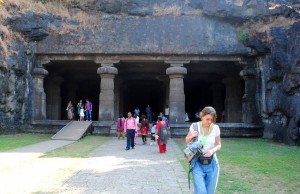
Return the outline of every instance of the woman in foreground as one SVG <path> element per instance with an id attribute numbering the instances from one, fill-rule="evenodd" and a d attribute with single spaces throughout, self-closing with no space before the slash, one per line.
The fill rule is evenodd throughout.
<path id="1" fill-rule="evenodd" d="M 215 124 L 217 115 L 215 109 L 209 106 L 203 109 L 200 113 L 201 121 L 191 125 L 188 133 L 186 137 L 186 143 L 196 142 L 199 148 L 203 153 L 203 157 L 195 158 L 192 159 L 192 164 L 193 166 L 192 173 L 194 181 L 194 190 L 195 194 L 211 194 L 215 193 L 217 185 L 219 173 L 219 166 L 217 158 L 216 153 L 221 147 L 220 130 L 219 126 Z"/>

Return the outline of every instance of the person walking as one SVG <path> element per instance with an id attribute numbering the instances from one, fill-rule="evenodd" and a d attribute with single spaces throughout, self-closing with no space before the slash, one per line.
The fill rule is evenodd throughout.
<path id="1" fill-rule="evenodd" d="M 156 144 L 155 139 L 156 127 L 156 123 L 157 122 L 153 121 L 151 129 L 151 144 L 149 145 L 153 145 L 154 144 L 155 145 Z"/>
<path id="2" fill-rule="evenodd" d="M 166 146 L 168 138 L 167 130 L 168 126 L 168 124 L 165 119 L 164 121 L 163 118 L 159 116 L 158 119 L 158 121 L 156 125 L 156 131 L 157 143 L 159 148 L 159 152 L 161 153 L 165 153 L 167 151 Z"/>
<path id="3" fill-rule="evenodd" d="M 86 116 L 86 121 L 92 121 L 92 103 L 88 100 L 90 99 L 87 99 L 85 104 Z"/>
<path id="4" fill-rule="evenodd" d="M 145 115 L 142 115 L 142 119 L 140 129 L 142 138 L 143 144 L 147 144 L 147 138 L 149 127 L 149 125 L 148 120 L 147 120 Z"/>
<path id="5" fill-rule="evenodd" d="M 67 111 L 67 116 L 68 120 L 73 120 L 73 116 L 74 112 L 73 114 L 74 109 L 73 111 L 73 106 L 71 102 L 72 101 L 69 101 L 66 109 Z"/>
<path id="6" fill-rule="evenodd" d="M 190 126 L 189 131 L 186 137 L 186 144 L 189 144 L 191 142 L 197 142 L 197 144 L 202 146 L 202 152 L 204 153 L 205 161 L 203 163 L 203 157 L 197 158 L 193 158 L 191 162 L 193 167 L 192 172 L 194 183 L 194 192 L 198 194 L 199 193 L 205 193 L 211 194 L 215 193 L 218 181 L 219 173 L 219 164 L 217 158 L 216 152 L 221 149 L 220 129 L 218 125 L 215 124 L 217 115 L 215 110 L 213 107 L 207 106 L 200 113 L 201 122 L 194 123 Z"/>
<path id="7" fill-rule="evenodd" d="M 117 120 L 117 133 L 118 139 L 120 139 L 121 135 L 123 140 L 125 139 L 125 135 L 124 128 L 125 119 L 122 114 L 120 114 L 118 119 Z"/>
<path id="8" fill-rule="evenodd" d="M 135 145 L 134 143 L 134 139 L 135 133 L 136 132 L 138 128 L 137 127 L 137 123 L 135 119 L 135 118 L 132 117 L 132 113 L 130 112 L 128 112 L 127 115 L 127 117 L 124 124 L 124 131 L 126 132 L 127 142 L 126 146 L 126 150 L 129 150 L 130 148 L 130 146 L 133 150 Z"/>
<path id="9" fill-rule="evenodd" d="M 152 111 L 150 106 L 149 104 L 145 110 L 147 115 L 147 119 L 151 124 L 152 122 Z"/>

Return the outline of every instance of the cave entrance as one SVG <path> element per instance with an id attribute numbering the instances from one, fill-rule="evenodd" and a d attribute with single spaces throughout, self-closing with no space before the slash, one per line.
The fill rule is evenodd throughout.
<path id="1" fill-rule="evenodd" d="M 242 68 L 236 62 L 228 61 L 192 61 L 184 66 L 187 70 L 187 74 L 184 79 L 185 111 L 188 114 L 190 121 L 199 121 L 196 115 L 204 106 L 213 106 L 217 111 L 219 123 L 225 113 L 224 122 L 241 122 L 242 108 L 243 81 L 239 74 Z M 127 111 L 132 111 L 137 107 L 141 110 L 140 115 L 146 114 L 145 109 L 149 104 L 156 118 L 159 112 L 164 112 L 164 107 L 169 104 L 169 88 L 170 80 L 168 75 L 166 75 L 166 69 L 171 66 L 162 60 L 137 61 L 123 60 L 114 66 L 118 69 L 118 73 L 114 80 L 114 117 L 117 118 L 119 114 L 126 115 Z M 68 101 L 72 101 L 76 114 L 76 106 L 79 101 L 89 99 L 93 104 L 93 120 L 97 122 L 99 111 L 99 103 L 100 85 L 101 79 L 97 73 L 99 65 L 92 61 L 60 61 L 56 60 L 46 65 L 49 74 L 45 79 L 46 107 L 47 120 L 63 120 L 67 119 L 66 109 Z M 232 115 L 227 118 L 226 115 Z M 75 115 L 75 119 L 79 118 Z"/>
<path id="2" fill-rule="evenodd" d="M 77 109 L 77 104 L 81 99 L 84 104 L 87 98 L 92 102 L 93 106 L 93 110 L 92 115 L 94 121 L 98 119 L 99 100 L 100 86 L 100 79 L 96 69 L 100 66 L 91 61 L 71 61 L 51 61 L 46 67 L 49 73 L 49 74 L 45 79 L 46 106 L 46 118 L 50 120 L 67 120 L 67 113 L 66 108 L 69 101 L 71 101 L 74 107 L 74 119 L 79 119 L 76 113 Z"/>
<path id="3" fill-rule="evenodd" d="M 184 79 L 185 99 L 185 103 L 186 113 L 188 114 L 190 123 L 191 122 L 199 121 L 199 111 L 203 109 L 206 106 L 213 106 L 217 112 L 217 122 L 240 122 L 242 113 L 242 97 L 244 89 L 243 86 L 243 81 L 239 74 L 242 68 L 240 64 L 232 61 L 192 61 L 188 64 L 186 66 L 188 74 Z M 230 107 L 228 106 L 229 102 L 233 102 Z"/>
<path id="4" fill-rule="evenodd" d="M 167 97 L 168 76 L 166 75 L 166 71 L 167 65 L 162 62 L 145 61 L 139 62 L 128 61 L 115 65 L 118 69 L 118 78 L 121 80 L 119 85 L 120 89 L 120 94 L 119 99 L 120 103 L 119 108 L 119 113 L 125 115 L 130 110 L 133 114 L 136 107 L 140 108 L 140 115 L 146 115 L 146 108 L 149 104 L 152 110 L 153 119 L 156 119 L 159 113 L 164 111 L 164 107 L 167 101 L 166 95 Z"/>
<path id="5" fill-rule="evenodd" d="M 134 81 L 129 81 L 125 84 L 127 89 L 124 92 L 123 100 L 124 102 L 123 108 L 124 112 L 123 114 L 127 113 L 129 111 L 133 112 L 137 106 L 140 110 L 140 116 L 142 115 L 146 115 L 146 107 L 149 105 L 151 108 L 154 118 L 156 118 L 159 113 L 163 111 L 165 95 L 164 85 L 160 82 L 156 80 L 136 80 Z"/>

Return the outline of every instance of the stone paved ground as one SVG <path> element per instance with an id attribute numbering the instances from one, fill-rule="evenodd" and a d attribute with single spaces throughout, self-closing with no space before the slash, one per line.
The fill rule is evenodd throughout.
<path id="1" fill-rule="evenodd" d="M 113 194 L 126 193 L 134 194 L 137 193 L 145 194 L 160 193 L 170 194 L 185 193 L 189 193 L 186 173 L 177 159 L 182 158 L 182 154 L 176 144 L 171 139 L 167 146 L 167 152 L 164 154 L 159 154 L 157 145 L 142 145 L 140 137 L 134 150 L 125 151 L 125 140 L 120 140 L 113 138 L 105 144 L 99 147 L 86 158 L 38 158 L 38 155 L 21 159 L 11 165 L 6 161 L 12 161 L 18 157 L 14 154 L 14 159 L 8 153 L 0 153 L 1 164 L 4 160 L 7 165 L 0 165 L 0 194 L 13 193 L 89 193 Z M 24 155 L 24 150 L 19 155 Z M 53 144 L 57 144 L 54 139 Z M 30 155 L 31 151 L 26 151 Z"/>

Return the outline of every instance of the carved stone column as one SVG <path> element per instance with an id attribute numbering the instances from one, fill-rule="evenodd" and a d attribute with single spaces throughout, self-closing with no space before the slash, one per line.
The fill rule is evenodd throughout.
<path id="1" fill-rule="evenodd" d="M 61 95 L 61 85 L 64 80 L 62 77 L 58 76 L 53 76 L 51 77 L 50 77 L 47 83 L 47 85 L 45 84 L 46 91 L 47 95 L 47 107 L 46 105 L 47 111 L 47 119 L 56 120 L 60 120 L 61 118 L 61 100 L 62 102 Z"/>
<path id="2" fill-rule="evenodd" d="M 45 69 L 41 67 L 37 67 L 33 69 L 33 92 L 32 105 L 33 109 L 32 112 L 32 116 L 33 120 L 41 120 L 46 119 L 46 95 L 44 91 L 44 78 L 48 75 L 48 71 Z"/>
<path id="3" fill-rule="evenodd" d="M 165 61 L 165 63 L 168 63 L 172 66 L 166 69 L 166 74 L 169 75 L 170 80 L 169 91 L 169 107 L 170 111 L 169 115 L 169 119 L 171 123 L 184 123 L 185 109 L 185 103 L 184 84 L 183 79 L 186 74 L 187 74 L 187 69 L 182 65 L 190 62 L 188 61 Z"/>
<path id="4" fill-rule="evenodd" d="M 230 122 L 234 123 L 241 122 L 242 108 L 242 85 L 239 79 L 238 78 L 228 77 L 223 80 L 223 82 L 226 86 L 226 90 L 225 107 L 225 112 L 224 110 L 225 116 L 225 122 Z"/>
<path id="5" fill-rule="evenodd" d="M 99 103 L 99 121 L 114 121 L 114 101 L 115 97 L 114 92 L 114 79 L 118 72 L 117 68 L 113 67 L 113 63 L 117 63 L 120 61 L 104 61 L 102 62 L 101 63 L 101 67 L 98 68 L 97 72 L 100 76 L 101 80 L 100 88 Z"/>
<path id="6" fill-rule="evenodd" d="M 246 67 L 245 69 L 240 72 L 240 74 L 243 78 L 245 81 L 245 89 L 243 97 L 242 110 L 242 114 L 243 114 L 242 118 L 242 122 L 247 123 L 257 123 L 259 122 L 259 118 L 256 107 L 255 103 L 256 85 L 255 77 L 256 73 L 255 69 L 250 67 Z"/>
<path id="7" fill-rule="evenodd" d="M 213 106 L 215 109 L 217 113 L 217 121 L 220 121 L 222 114 L 223 109 L 224 111 L 224 101 L 222 95 L 224 88 L 225 87 L 221 84 L 219 83 L 215 83 L 213 84 L 212 84 L 210 88 L 212 92 L 213 96 Z"/>

